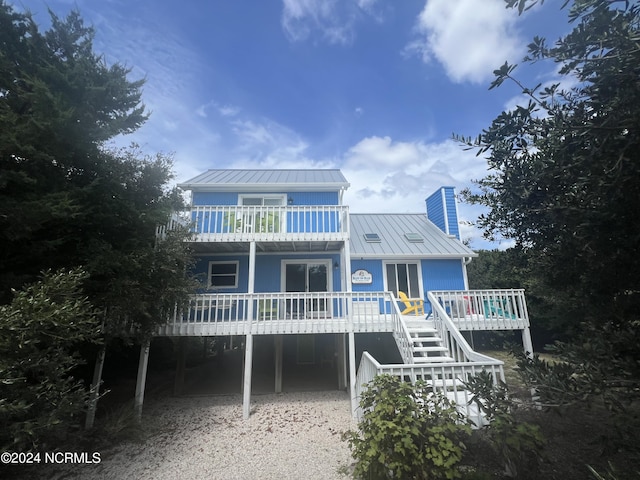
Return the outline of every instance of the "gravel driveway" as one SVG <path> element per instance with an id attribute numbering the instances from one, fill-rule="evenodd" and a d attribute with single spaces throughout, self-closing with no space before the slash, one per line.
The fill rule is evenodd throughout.
<path id="1" fill-rule="evenodd" d="M 108 452 L 101 452 L 102 462 L 96 465 L 76 465 L 71 473 L 61 478 L 138 480 L 147 479 L 242 479 L 302 479 L 315 480 L 348 478 L 338 470 L 348 468 L 352 461 L 347 443 L 341 440 L 341 433 L 355 426 L 350 414 L 349 397 L 344 391 L 330 391 L 256 395 L 252 396 L 252 413 L 248 421 L 242 419 L 241 396 L 237 394 L 208 396 L 170 397 L 159 400 L 145 410 L 144 419 L 149 436 L 143 444 L 123 444 Z"/>

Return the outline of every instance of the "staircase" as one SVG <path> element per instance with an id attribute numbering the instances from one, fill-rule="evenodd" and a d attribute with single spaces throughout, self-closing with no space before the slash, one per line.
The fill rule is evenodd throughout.
<path id="1" fill-rule="evenodd" d="M 433 323 L 423 318 L 409 319 L 405 318 L 403 319 L 412 340 L 413 363 L 418 364 L 451 362 L 455 360 L 449 354 L 447 347 L 444 346 L 442 341 L 433 325 Z"/>

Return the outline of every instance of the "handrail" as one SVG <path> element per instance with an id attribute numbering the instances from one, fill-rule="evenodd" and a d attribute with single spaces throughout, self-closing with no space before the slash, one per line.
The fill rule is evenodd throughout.
<path id="1" fill-rule="evenodd" d="M 442 364 L 381 364 L 365 350 L 362 356 L 356 379 L 356 387 L 354 415 L 360 421 L 363 413 L 360 403 L 362 394 L 368 383 L 372 381 L 376 375 L 385 374 L 396 376 L 407 382 L 414 383 L 418 380 L 424 380 L 434 393 L 440 393 L 456 403 L 456 408 L 479 427 L 487 422 L 479 408 L 471 401 L 471 393 L 465 389 L 464 383 L 483 371 L 490 373 L 496 385 L 499 379 L 504 380 L 503 362 L 483 356 L 483 361 L 478 360 L 473 362 L 450 362 Z"/>
<path id="2" fill-rule="evenodd" d="M 431 304 L 435 327 L 439 332 L 441 338 L 445 346 L 455 361 L 464 361 L 468 362 L 477 361 L 484 361 L 491 358 L 474 351 L 458 329 L 454 324 L 444 308 L 437 299 L 434 292 L 428 292 L 428 298 Z"/>
<path id="3" fill-rule="evenodd" d="M 397 300 L 391 292 L 392 301 L 391 304 L 394 312 L 393 321 L 393 335 L 404 363 L 413 363 L 413 350 L 412 348 L 413 344 L 411 335 L 403 319 Z"/>
<path id="4" fill-rule="evenodd" d="M 392 332 L 395 324 L 399 323 L 398 314 L 390 305 L 394 304 L 393 296 L 388 292 L 263 292 L 259 293 L 202 293 L 191 296 L 189 307 L 181 311 L 176 310 L 167 323 L 159 328 L 159 335 L 184 335 L 205 333 L 209 335 L 291 333 L 324 333 L 353 331 L 358 332 L 374 332 L 385 331 Z"/>
<path id="5" fill-rule="evenodd" d="M 348 206 L 342 205 L 310 205 L 262 206 L 218 205 L 192 206 L 190 213 L 195 235 L 233 235 L 260 234 L 267 235 L 308 234 L 349 234 Z"/>
<path id="6" fill-rule="evenodd" d="M 441 291 L 434 291 L 428 292 L 436 298 L 435 302 L 431 301 L 432 306 L 437 303 L 443 306 L 458 329 L 463 330 L 521 330 L 529 327 L 530 323 L 523 289 L 493 289 L 495 290 Z"/>

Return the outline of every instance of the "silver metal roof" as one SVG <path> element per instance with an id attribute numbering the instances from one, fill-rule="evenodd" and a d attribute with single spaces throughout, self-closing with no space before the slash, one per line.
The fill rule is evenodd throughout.
<path id="1" fill-rule="evenodd" d="M 474 252 L 454 237 L 447 235 L 426 218 L 426 214 L 358 214 L 350 213 L 351 226 L 350 237 L 351 245 L 351 256 L 363 258 L 372 257 L 377 258 L 386 257 L 457 258 L 478 256 Z M 380 242 L 367 242 L 364 234 L 375 233 L 380 237 Z M 417 234 L 423 238 L 423 242 L 410 241 L 405 235 L 407 233 Z"/>
<path id="2" fill-rule="evenodd" d="M 181 188 L 188 190 L 195 190 L 236 191 L 250 189 L 254 191 L 276 191 L 281 188 L 289 191 L 302 190 L 325 191 L 344 190 L 350 185 L 339 169 L 220 169 L 211 169 L 185 182 L 177 185 Z"/>

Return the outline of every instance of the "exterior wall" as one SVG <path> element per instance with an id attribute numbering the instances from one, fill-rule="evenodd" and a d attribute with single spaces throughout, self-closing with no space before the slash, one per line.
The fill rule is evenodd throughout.
<path id="1" fill-rule="evenodd" d="M 422 260 L 422 273 L 425 292 L 435 290 L 465 290 L 464 266 L 461 259 L 446 259 L 442 260 Z M 430 312 L 432 307 L 429 302 L 425 298 L 425 311 Z"/>
<path id="2" fill-rule="evenodd" d="M 280 292 L 282 269 L 282 260 L 298 260 L 302 261 L 331 259 L 331 273 L 333 291 L 341 291 L 342 287 L 340 270 L 332 267 L 340 261 L 339 254 L 320 255 L 316 254 L 305 255 L 300 253 L 293 255 L 256 255 L 256 268 L 254 289 L 256 293 L 271 292 Z M 221 288 L 214 291 L 218 293 L 246 293 L 248 289 L 248 279 L 249 259 L 248 255 L 201 255 L 197 259 L 194 269 L 195 274 L 200 275 L 203 287 L 197 293 L 214 293 L 213 289 L 207 289 L 209 265 L 210 261 L 239 261 L 238 288 Z"/>
<path id="3" fill-rule="evenodd" d="M 455 196 L 455 191 L 453 187 L 442 187 L 426 199 L 427 218 L 444 232 L 451 235 L 455 235 L 460 240 L 460 236 L 457 214 L 457 208 Z"/>
<path id="4" fill-rule="evenodd" d="M 292 201 L 292 205 L 339 205 L 339 197 L 338 192 L 278 192 L 276 193 L 284 194 Z M 236 193 L 224 192 L 194 192 L 192 202 L 194 206 L 215 205 L 237 205 L 238 201 L 239 195 L 258 194 L 262 194 L 265 192 L 240 192 Z"/>

